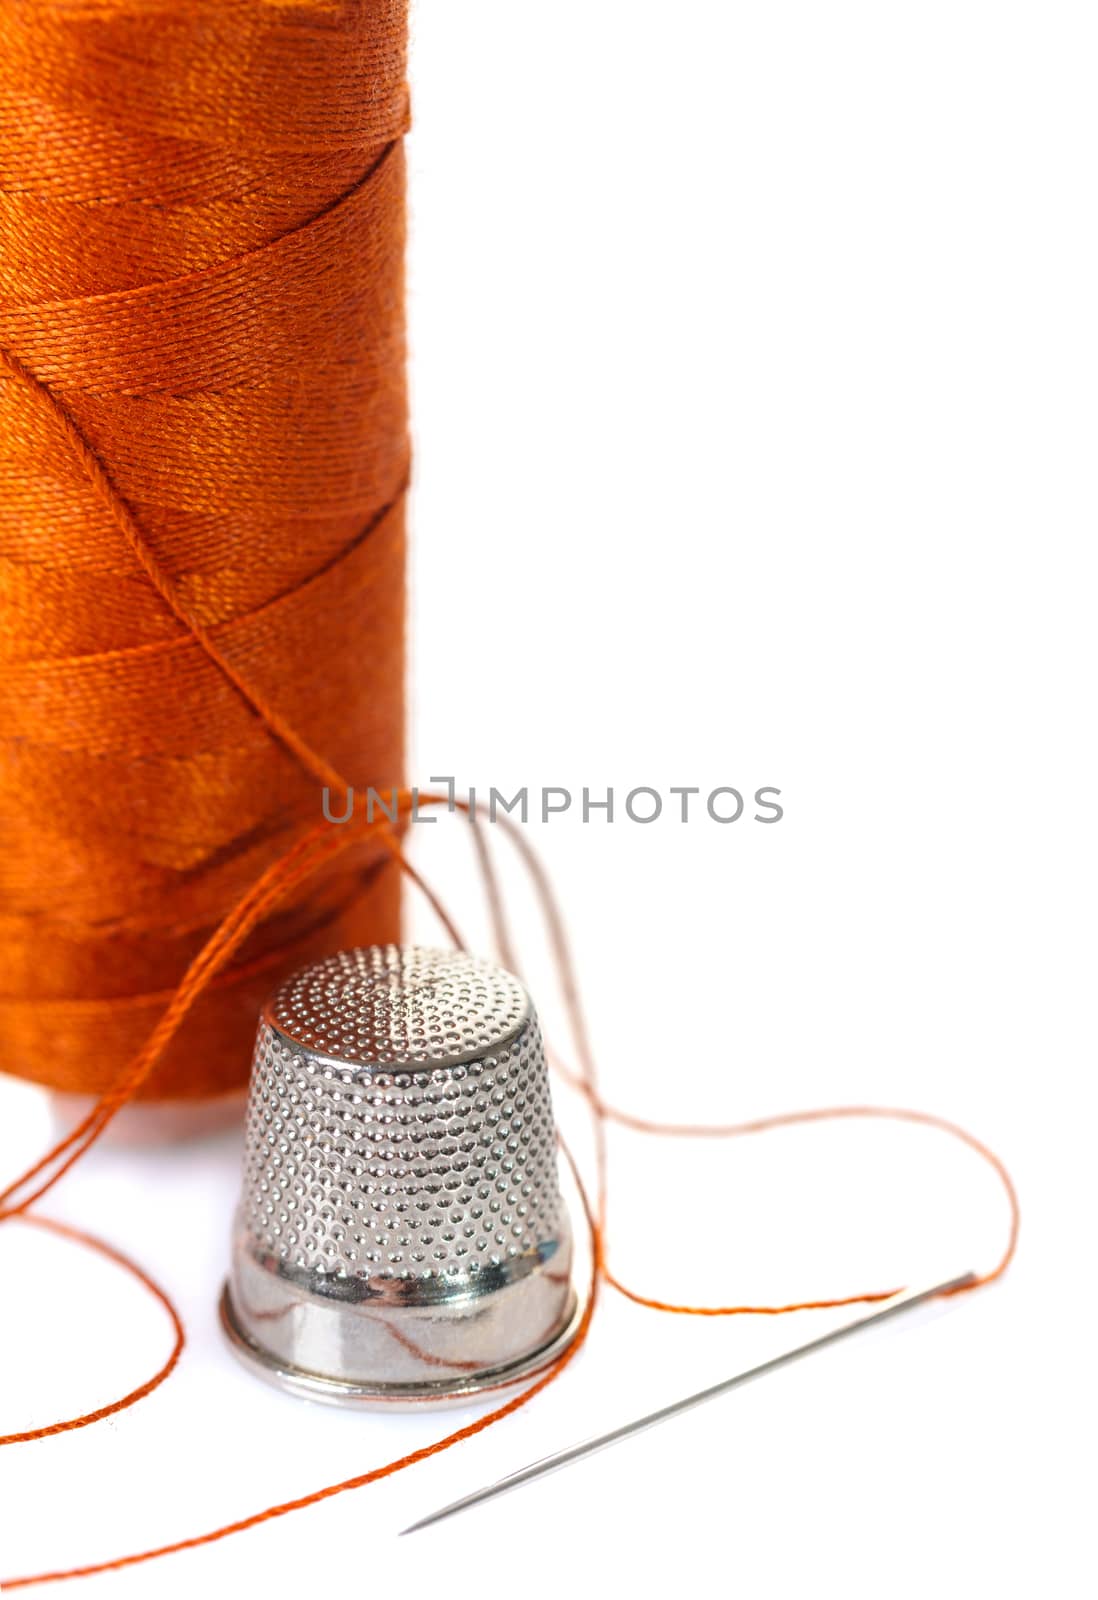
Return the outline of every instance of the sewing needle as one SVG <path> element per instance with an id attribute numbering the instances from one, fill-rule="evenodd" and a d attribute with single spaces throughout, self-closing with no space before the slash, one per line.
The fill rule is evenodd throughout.
<path id="1" fill-rule="evenodd" d="M 693 1408 L 834 1343 L 862 1329 L 913 1308 L 937 1296 L 965 1288 L 975 1282 L 975 1274 L 971 1272 L 927 1288 L 904 1291 L 860 1317 L 744 1371 L 603 1434 L 562 1449 L 524 1467 L 445 1506 L 401 1530 L 402 1537 L 539 1478 Z"/>

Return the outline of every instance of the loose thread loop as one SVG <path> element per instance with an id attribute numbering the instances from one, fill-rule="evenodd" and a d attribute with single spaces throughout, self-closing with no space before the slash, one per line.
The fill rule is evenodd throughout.
<path id="1" fill-rule="evenodd" d="M 30 1430 L 0 1435 L 0 1446 L 28 1442 L 79 1429 L 121 1412 L 147 1397 L 171 1375 L 181 1357 L 185 1343 L 185 1330 L 177 1308 L 162 1287 L 132 1259 L 99 1237 L 55 1219 L 23 1213 L 18 1218 L 21 1222 L 80 1244 L 123 1268 L 160 1302 L 167 1314 L 173 1330 L 173 1344 L 169 1356 L 153 1376 L 118 1400 L 84 1414 Z"/>

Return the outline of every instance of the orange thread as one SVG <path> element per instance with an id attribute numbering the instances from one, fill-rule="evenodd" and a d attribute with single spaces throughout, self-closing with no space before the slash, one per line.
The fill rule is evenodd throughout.
<path id="1" fill-rule="evenodd" d="M 959 1140 L 988 1163 L 1001 1182 L 1008 1201 L 1009 1225 L 1006 1245 L 995 1266 L 949 1294 L 963 1294 L 992 1283 L 1004 1274 L 1016 1254 L 1020 1225 L 1020 1208 L 1016 1188 L 1004 1163 L 988 1146 L 959 1125 L 935 1114 L 912 1109 L 864 1105 L 819 1108 L 781 1113 L 733 1124 L 679 1124 L 645 1119 L 607 1103 L 597 1091 L 596 1071 L 565 923 L 550 880 L 533 847 L 509 817 L 501 816 L 496 820 L 504 826 L 532 881 L 549 936 L 568 1021 L 581 1066 L 578 1073 L 565 1066 L 554 1049 L 549 1051 L 555 1070 L 586 1100 L 594 1121 L 599 1182 L 598 1225 L 603 1244 L 602 1275 L 607 1284 L 637 1305 L 667 1313 L 702 1316 L 781 1315 L 803 1310 L 826 1309 L 885 1300 L 900 1291 L 898 1287 L 833 1298 L 797 1301 L 781 1305 L 738 1304 L 722 1306 L 685 1305 L 643 1295 L 627 1287 L 611 1271 L 604 1256 L 607 1231 L 607 1156 L 604 1126 L 610 1121 L 642 1134 L 680 1138 L 729 1138 L 821 1121 L 862 1118 L 892 1120 L 933 1128 Z M 464 807 L 477 838 L 477 854 L 497 943 L 514 970 L 518 970 L 494 867 L 474 816 Z"/>
<path id="2" fill-rule="evenodd" d="M 152 1034 L 113 1089 L 103 1095 L 78 1125 L 0 1193 L 0 1220 L 22 1212 L 44 1195 L 106 1128 L 120 1109 L 137 1095 L 200 996 L 261 921 L 294 889 L 309 881 L 319 869 L 362 839 L 391 834 L 391 824 L 384 818 L 336 828 L 323 822 L 313 826 L 283 858 L 271 865 L 233 909 L 193 961 Z M 411 795 L 406 790 L 397 797 L 404 811 L 410 807 Z M 18 1193 L 44 1173 L 43 1181 L 27 1195 Z"/>
<path id="3" fill-rule="evenodd" d="M 150 1394 L 168 1378 L 178 1362 L 185 1344 L 185 1331 L 176 1307 L 163 1289 L 137 1263 L 102 1239 L 60 1221 L 40 1216 L 25 1215 L 19 1220 L 78 1243 L 100 1254 L 127 1271 L 161 1303 L 171 1321 L 174 1337 L 173 1347 L 167 1359 L 153 1376 L 118 1400 L 85 1414 L 34 1429 L 0 1436 L 0 1446 L 28 1442 L 79 1429 L 125 1410 Z"/>
<path id="4" fill-rule="evenodd" d="M 964 1143 L 992 1167 L 1003 1185 L 1008 1199 L 1010 1218 L 1007 1243 L 998 1261 L 990 1270 L 948 1293 L 961 1294 L 992 1283 L 1004 1274 L 1016 1253 L 1020 1223 L 1020 1210 L 1015 1186 L 1003 1162 L 990 1148 L 962 1127 L 934 1114 L 910 1109 L 862 1105 L 822 1108 L 775 1115 L 738 1124 L 716 1126 L 663 1124 L 639 1118 L 599 1101 L 596 1114 L 639 1132 L 663 1136 L 728 1138 L 825 1120 L 870 1118 L 892 1120 L 934 1128 Z M 669 1303 L 642 1295 L 626 1287 L 606 1268 L 606 1282 L 632 1302 L 665 1312 L 704 1316 L 751 1315 L 777 1315 L 800 1310 L 832 1308 L 887 1299 L 899 1292 L 899 1287 L 836 1298 L 802 1301 L 780 1306 L 740 1305 L 709 1307 Z"/>

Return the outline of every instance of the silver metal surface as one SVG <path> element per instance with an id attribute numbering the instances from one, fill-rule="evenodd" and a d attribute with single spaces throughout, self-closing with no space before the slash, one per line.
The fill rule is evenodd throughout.
<path id="1" fill-rule="evenodd" d="M 970 1272 L 928 1288 L 905 1291 L 857 1318 L 751 1368 L 607 1432 L 558 1451 L 453 1502 L 401 1530 L 401 1534 L 409 1534 L 528 1483 L 678 1415 L 841 1340 L 858 1331 L 924 1303 L 933 1298 L 967 1286 L 975 1281 L 975 1274 Z"/>
<path id="2" fill-rule="evenodd" d="M 222 1298 L 221 1319 L 236 1354 L 262 1376 L 302 1395 L 335 1402 L 381 1406 L 450 1403 L 500 1391 L 542 1369 L 572 1338 L 581 1312 L 573 1280 L 573 1233 L 558 1181 L 557 1146 L 541 1032 L 527 992 L 508 972 L 463 953 L 389 946 L 341 952 L 295 974 L 270 999 L 260 1018 L 250 1091 L 243 1188 L 234 1231 L 231 1273 Z"/>

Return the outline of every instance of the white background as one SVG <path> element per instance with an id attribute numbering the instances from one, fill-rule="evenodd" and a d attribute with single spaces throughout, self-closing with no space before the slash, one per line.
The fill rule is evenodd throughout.
<path id="1" fill-rule="evenodd" d="M 1004 1156 L 1021 1189 L 1025 1229 L 1006 1282 L 813 1361 L 483 1510 L 398 1544 L 393 1530 L 458 1493 L 823 1329 L 824 1316 L 726 1321 L 660 1317 L 608 1297 L 585 1354 L 554 1388 L 511 1421 L 414 1471 L 202 1551 L 92 1581 L 88 1593 L 158 1597 L 249 1588 L 268 1594 L 502 1592 L 519 1595 L 678 1587 L 758 1596 L 1090 1593 L 1093 1235 L 1083 1230 L 1093 1155 L 1093 575 L 1096 304 L 1094 12 L 1084 4 L 553 0 L 418 0 L 415 11 L 411 293 L 417 477 L 414 511 L 414 776 L 453 773 L 462 787 L 779 786 L 782 823 L 589 823 L 571 814 L 532 829 L 566 905 L 606 1093 L 645 1115 L 698 1121 L 859 1099 L 925 1107 L 967 1124 Z M 184 1309 L 190 1341 L 178 1374 L 147 1403 L 82 1433 L 3 1452 L 3 1571 L 89 1562 L 190 1534 L 382 1462 L 442 1433 L 463 1416 L 370 1419 L 303 1405 L 248 1380 L 221 1348 L 213 1314 L 236 1183 L 234 1139 L 149 1154 L 96 1151 L 43 1208 L 94 1227 L 153 1267 Z M 714 1301 L 802 1298 L 921 1281 L 996 1260 L 1008 1219 L 994 1176 L 962 1148 L 933 1133 L 861 1124 L 684 1148 L 615 1135 L 610 1250 L 620 1274 L 650 1294 Z M 169 1346 L 162 1312 L 104 1262 L 14 1226 L 0 1236 L 5 1306 L 4 1429 L 104 1404 L 158 1365 Z M 463 828 L 446 820 L 416 844 L 472 944 L 488 940 Z M 564 1040 L 556 985 L 521 874 L 507 873 L 528 975 L 551 1032 Z M 42 1148 L 48 1125 L 36 1094 L 0 1088 L 5 1173 Z M 561 1088 L 560 1120 L 576 1130 L 583 1116 Z"/>

